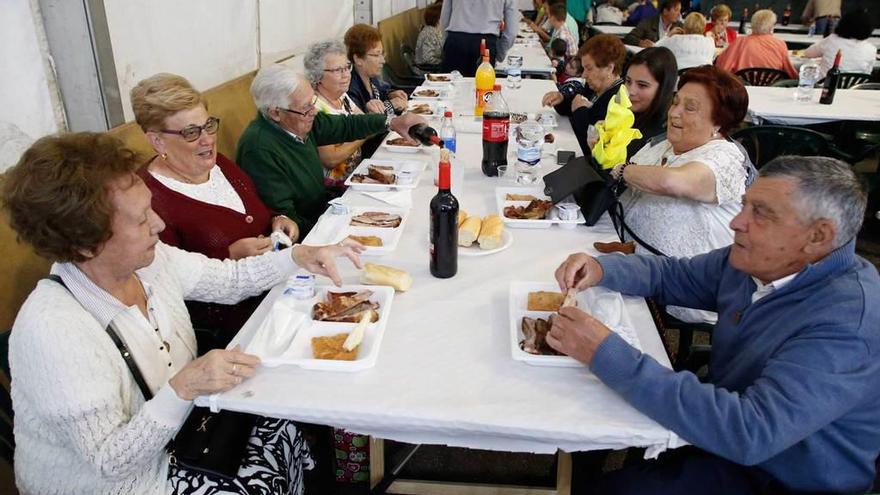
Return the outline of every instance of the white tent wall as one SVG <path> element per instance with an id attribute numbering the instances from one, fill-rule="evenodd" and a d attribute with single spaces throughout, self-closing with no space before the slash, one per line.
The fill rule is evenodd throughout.
<path id="1" fill-rule="evenodd" d="M 0 75 L 0 155 L 0 172 L 16 163 L 22 151 L 35 139 L 56 132 L 63 127 L 63 118 L 54 78 L 49 65 L 48 51 L 36 2 L 29 0 L 0 0 Z"/>

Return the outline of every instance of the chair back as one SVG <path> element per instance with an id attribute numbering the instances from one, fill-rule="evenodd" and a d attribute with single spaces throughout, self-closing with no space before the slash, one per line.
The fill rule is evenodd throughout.
<path id="1" fill-rule="evenodd" d="M 799 81 L 798 79 L 780 79 L 770 85 L 772 87 L 794 88 L 798 87 Z"/>
<path id="2" fill-rule="evenodd" d="M 871 80 L 871 75 L 862 73 L 848 72 L 841 72 L 838 81 L 837 89 L 849 89 L 856 85 L 867 83 Z M 825 80 L 824 78 L 816 85 L 820 87 L 824 85 Z"/>
<path id="3" fill-rule="evenodd" d="M 765 164 L 776 157 L 784 155 L 815 156 L 831 156 L 828 137 L 825 135 L 809 129 L 787 126 L 773 126 L 769 125 L 749 127 L 734 132 L 730 137 L 742 144 L 756 168 L 760 169 Z"/>
<path id="4" fill-rule="evenodd" d="M 769 86 L 778 80 L 788 78 L 788 74 L 784 71 L 772 68 L 746 68 L 738 71 L 734 74 L 742 80 L 745 85 L 756 86 Z"/>
<path id="5" fill-rule="evenodd" d="M 880 90 L 880 82 L 863 82 L 865 83 L 856 84 L 849 88 L 855 90 Z"/>

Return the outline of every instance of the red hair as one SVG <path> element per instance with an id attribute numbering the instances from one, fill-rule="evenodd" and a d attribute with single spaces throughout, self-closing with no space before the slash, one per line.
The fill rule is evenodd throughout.
<path id="1" fill-rule="evenodd" d="M 704 87 L 712 100 L 712 112 L 711 117 L 714 124 L 719 126 L 719 132 L 726 137 L 730 131 L 742 122 L 747 112 L 749 101 L 748 93 L 741 81 L 731 73 L 711 65 L 705 65 L 688 70 L 679 78 L 678 89 L 689 83 L 698 84 Z"/>

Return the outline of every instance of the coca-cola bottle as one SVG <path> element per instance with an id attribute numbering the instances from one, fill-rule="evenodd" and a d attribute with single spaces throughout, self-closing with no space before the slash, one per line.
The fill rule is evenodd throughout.
<path id="1" fill-rule="evenodd" d="M 492 92 L 488 95 L 483 114 L 482 135 L 483 148 L 482 171 L 487 176 L 498 176 L 498 166 L 507 166 L 507 152 L 509 136 L 509 122 L 510 118 L 509 109 L 501 93 L 501 84 L 495 84 Z"/>

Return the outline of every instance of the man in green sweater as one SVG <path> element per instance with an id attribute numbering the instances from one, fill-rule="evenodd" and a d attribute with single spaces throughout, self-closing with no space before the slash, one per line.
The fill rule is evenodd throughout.
<path id="1" fill-rule="evenodd" d="M 288 66 L 275 64 L 259 70 L 251 86 L 251 92 L 259 112 L 240 137 L 237 147 L 236 161 L 253 180 L 261 199 L 273 210 L 289 217 L 298 224 L 302 237 L 308 233 L 327 206 L 328 194 L 324 185 L 322 164 L 318 154 L 317 146 L 353 141 L 384 132 L 391 129 L 406 137 L 411 126 L 426 121 L 417 115 L 407 113 L 393 118 L 380 114 L 337 116 L 317 112 L 315 108 L 316 97 L 314 91 L 305 78 Z"/>

